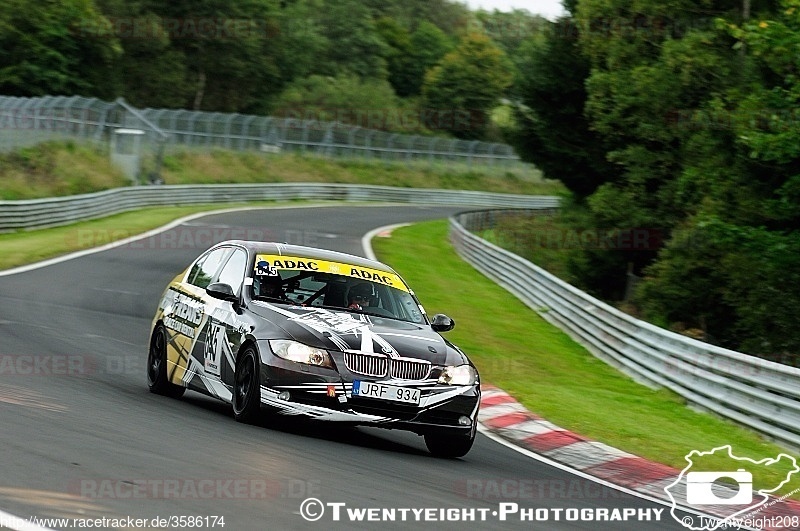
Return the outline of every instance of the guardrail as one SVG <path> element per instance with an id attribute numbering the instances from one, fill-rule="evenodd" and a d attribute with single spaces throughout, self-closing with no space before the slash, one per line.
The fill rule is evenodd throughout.
<path id="1" fill-rule="evenodd" d="M 718 347 L 671 332 L 634 318 L 586 294 L 526 260 L 494 245 L 470 232 L 475 226 L 486 228 L 492 217 L 492 212 L 466 212 L 450 219 L 451 239 L 461 257 L 516 296 L 550 322 L 563 330 L 594 354 L 642 383 L 668 388 L 694 404 L 753 429 L 789 447 L 800 448 L 800 369 Z"/>
<path id="2" fill-rule="evenodd" d="M 371 201 L 486 207 L 555 208 L 560 200 L 556 197 L 519 195 L 455 190 L 400 188 L 385 186 L 324 183 L 268 183 L 262 184 L 140 186 L 114 189 L 91 194 L 31 200 L 0 201 L 0 231 L 8 231 L 61 225 L 100 217 L 149 206 L 231 202 L 308 200 Z"/>

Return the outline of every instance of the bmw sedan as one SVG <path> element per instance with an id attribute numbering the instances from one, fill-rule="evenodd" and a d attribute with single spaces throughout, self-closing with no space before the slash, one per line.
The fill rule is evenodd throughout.
<path id="1" fill-rule="evenodd" d="M 152 326 L 147 368 L 148 385 L 152 392 L 179 398 L 187 388 L 230 403 L 236 420 L 252 423 L 266 409 L 278 414 L 305 417 L 316 423 L 330 422 L 408 430 L 423 436 L 430 453 L 443 457 L 460 457 L 467 454 L 475 438 L 480 397 L 479 374 L 463 351 L 439 335 L 453 328 L 454 321 L 442 313 L 429 318 L 412 290 L 394 270 L 379 262 L 328 250 L 266 242 L 228 241 L 212 247 L 176 276 L 163 293 Z"/>

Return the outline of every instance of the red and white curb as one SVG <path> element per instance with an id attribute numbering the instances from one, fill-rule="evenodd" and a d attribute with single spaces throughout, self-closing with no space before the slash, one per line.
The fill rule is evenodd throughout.
<path id="1" fill-rule="evenodd" d="M 496 387 L 483 385 L 479 421 L 485 429 L 519 447 L 603 481 L 671 504 L 665 488 L 673 484 L 681 474 L 680 470 L 636 456 L 599 442 L 593 441 L 558 426 L 529 411 L 506 392 Z M 757 510 L 757 518 L 778 521 L 800 517 L 800 502 L 788 499 L 775 503 L 776 499 L 772 499 Z M 708 505 L 703 507 L 704 512 L 725 517 L 730 511 L 729 507 Z M 685 499 L 685 484 L 679 484 L 671 489 L 674 494 Z M 777 525 L 773 527 L 764 527 L 763 530 L 784 530 L 791 527 Z"/>

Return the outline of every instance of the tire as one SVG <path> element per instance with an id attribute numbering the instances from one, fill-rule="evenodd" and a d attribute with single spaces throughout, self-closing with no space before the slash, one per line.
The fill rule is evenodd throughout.
<path id="1" fill-rule="evenodd" d="M 239 357 L 235 370 L 232 403 L 234 416 L 237 421 L 247 423 L 254 423 L 260 416 L 260 366 L 256 351 L 252 346 L 248 346 Z"/>
<path id="2" fill-rule="evenodd" d="M 151 338 L 148 356 L 147 369 L 148 389 L 153 393 L 174 398 L 178 398 L 182 396 L 187 388 L 171 383 L 168 378 L 167 373 L 167 334 L 163 325 L 159 324 L 156 327 Z"/>
<path id="3" fill-rule="evenodd" d="M 433 456 L 443 458 L 457 458 L 465 456 L 473 446 L 476 434 L 477 423 L 475 423 L 469 433 L 457 432 L 455 430 L 449 431 L 440 431 L 428 433 L 424 435 L 425 443 L 429 451 Z"/>

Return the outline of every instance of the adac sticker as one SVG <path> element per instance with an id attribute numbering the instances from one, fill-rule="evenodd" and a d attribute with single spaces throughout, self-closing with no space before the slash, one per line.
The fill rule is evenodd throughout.
<path id="1" fill-rule="evenodd" d="M 396 274 L 375 269 L 343 263 L 315 259 L 276 255 L 258 255 L 256 259 L 257 268 L 256 275 L 269 274 L 273 271 L 282 270 L 290 270 L 331 273 L 375 282 L 408 292 L 408 289 Z"/>

